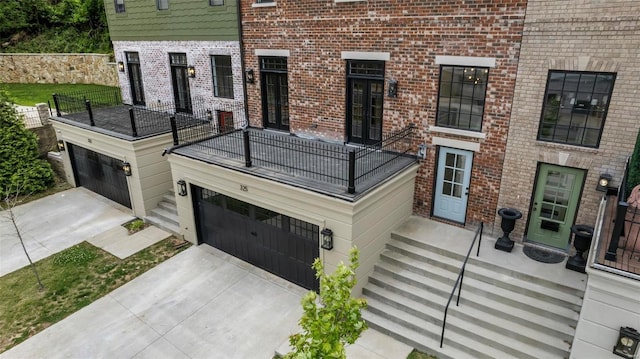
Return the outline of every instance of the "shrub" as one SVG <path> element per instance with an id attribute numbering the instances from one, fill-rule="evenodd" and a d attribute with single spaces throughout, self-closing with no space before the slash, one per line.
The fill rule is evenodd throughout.
<path id="1" fill-rule="evenodd" d="M 26 128 L 22 119 L 16 111 L 5 92 L 0 90 L 0 194 L 3 198 L 9 195 L 26 194 L 40 192 L 51 186 L 54 182 L 53 172 L 51 167 L 46 161 L 39 159 L 37 136 Z"/>
<path id="2" fill-rule="evenodd" d="M 361 315 L 361 309 L 366 308 L 366 300 L 351 298 L 351 292 L 356 283 L 355 273 L 358 266 L 359 251 L 354 247 L 350 252 L 350 260 L 351 264 L 347 266 L 341 263 L 332 275 L 325 275 L 323 266 L 318 257 L 314 262 L 313 266 L 320 281 L 320 292 L 319 296 L 314 292 L 310 292 L 302 299 L 303 315 L 299 322 L 303 332 L 290 336 L 290 344 L 293 350 L 284 357 L 291 359 L 313 359 L 317 358 L 330 359 L 346 359 L 345 344 L 353 344 L 367 327 Z M 319 299 L 319 303 L 315 300 Z"/>
<path id="3" fill-rule="evenodd" d="M 55 255 L 53 260 L 54 264 L 59 265 L 65 265 L 70 264 L 79 265 L 83 265 L 91 261 L 96 258 L 96 253 L 87 248 L 83 247 L 79 245 L 76 245 L 65 250 Z"/>
<path id="4" fill-rule="evenodd" d="M 625 200 L 630 194 L 632 189 L 640 183 L 640 132 L 639 130 L 637 137 L 634 150 L 629 162 L 629 171 L 627 179 L 626 191 L 626 195 Z"/>

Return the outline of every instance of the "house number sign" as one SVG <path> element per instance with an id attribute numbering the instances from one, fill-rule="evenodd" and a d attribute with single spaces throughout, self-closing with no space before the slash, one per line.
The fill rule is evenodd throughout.
<path id="1" fill-rule="evenodd" d="M 242 183 L 240 186 L 240 190 L 244 192 L 248 192 L 248 187 L 246 185 L 242 185 Z"/>

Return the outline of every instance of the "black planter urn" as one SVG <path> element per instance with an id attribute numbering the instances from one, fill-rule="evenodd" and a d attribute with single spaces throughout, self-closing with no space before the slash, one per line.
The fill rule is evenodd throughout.
<path id="1" fill-rule="evenodd" d="M 511 252 L 514 246 L 514 242 L 509 238 L 509 234 L 512 232 L 515 227 L 516 220 L 522 218 L 522 213 L 516 209 L 510 208 L 503 208 L 498 211 L 498 215 L 502 218 L 501 223 L 501 228 L 503 232 L 503 236 L 498 239 L 495 244 L 495 249 L 502 250 L 502 251 Z"/>
<path id="2" fill-rule="evenodd" d="M 566 268 L 572 270 L 583 273 L 585 273 L 586 264 L 585 253 L 588 253 L 590 248 L 594 230 L 593 227 L 585 225 L 575 225 L 570 228 L 574 236 L 574 240 L 573 244 L 576 249 L 576 254 L 568 259 L 566 264 Z"/>

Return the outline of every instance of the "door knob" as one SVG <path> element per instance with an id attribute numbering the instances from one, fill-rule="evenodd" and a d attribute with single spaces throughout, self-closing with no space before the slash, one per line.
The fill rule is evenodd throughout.
<path id="1" fill-rule="evenodd" d="M 257 232 L 253 231 L 251 233 L 252 236 L 257 236 Z"/>

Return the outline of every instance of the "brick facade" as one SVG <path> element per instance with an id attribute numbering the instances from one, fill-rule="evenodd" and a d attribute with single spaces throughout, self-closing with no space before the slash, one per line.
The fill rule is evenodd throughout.
<path id="1" fill-rule="evenodd" d="M 594 225 L 599 201 L 603 193 L 595 191 L 599 175 L 606 172 L 613 175 L 612 186 L 619 186 L 623 174 L 625 161 L 632 152 L 639 126 L 638 117 L 640 106 L 637 100 L 637 93 L 640 86 L 640 21 L 640 2 L 631 0 L 615 0 L 603 2 L 529 0 L 523 38 L 502 180 L 499 207 L 514 207 L 523 212 L 523 219 L 518 221 L 516 228 L 512 235 L 513 239 L 522 240 L 527 226 L 536 179 L 536 169 L 539 162 L 583 169 L 587 171 L 575 223 Z M 549 70 L 608 72 L 617 73 L 600 143 L 598 149 L 536 141 L 546 85 Z"/>
<path id="2" fill-rule="evenodd" d="M 457 140 L 478 148 L 474 155 L 466 223 L 493 222 L 496 211 L 514 87 L 526 1 L 522 0 L 494 1 L 441 1 L 437 2 L 396 0 L 382 1 L 335 2 L 331 0 L 278 0 L 274 6 L 254 6 L 254 0 L 242 0 L 241 5 L 245 67 L 256 72 L 256 83 L 247 85 L 249 118 L 253 126 L 263 127 L 259 64 L 256 50 L 288 50 L 289 109 L 292 133 L 342 141 L 346 140 L 346 61 L 342 55 L 343 51 L 384 53 L 390 55 L 385 64 L 385 89 L 382 132 L 388 133 L 413 124 L 417 125 L 419 137 L 415 142 L 428 144 L 427 158 L 422 162 L 416 184 L 414 212 L 425 217 L 431 213 L 436 153 L 435 136 L 446 141 Z M 495 67 L 490 68 L 481 133 L 469 131 L 442 131 L 434 127 L 437 108 L 440 65 L 436 63 L 436 56 L 495 59 Z M 395 99 L 386 95 L 389 80 L 398 81 L 398 94 Z"/>
<path id="3" fill-rule="evenodd" d="M 125 52 L 139 52 L 145 98 L 147 106 L 152 106 L 156 103 L 171 104 L 174 98 L 169 59 L 169 53 L 186 53 L 188 66 L 195 66 L 196 76 L 189 79 L 191 98 L 194 106 L 214 104 L 216 106 L 241 108 L 244 98 L 239 42 L 233 41 L 113 41 L 116 62 L 122 61 L 126 64 Z M 220 98 L 214 96 L 211 63 L 209 58 L 213 55 L 230 55 L 232 60 L 233 82 L 234 99 Z M 128 72 L 119 72 L 119 80 L 122 91 L 123 101 L 131 104 L 131 92 Z"/>

